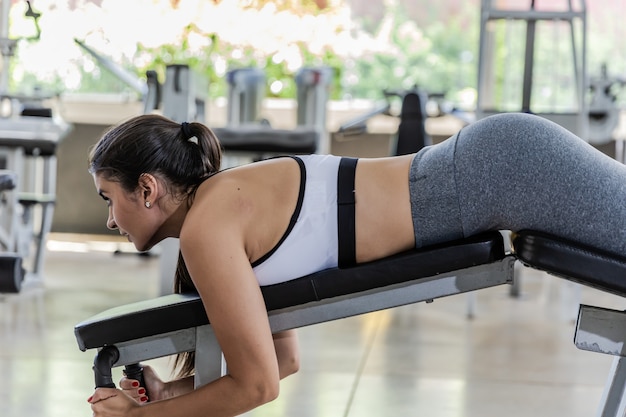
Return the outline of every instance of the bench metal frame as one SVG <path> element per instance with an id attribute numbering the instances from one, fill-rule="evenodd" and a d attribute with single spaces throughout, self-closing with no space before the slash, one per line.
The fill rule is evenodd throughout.
<path id="1" fill-rule="evenodd" d="M 579 311 L 574 342 L 579 349 L 616 356 L 611 367 L 598 412 L 597 417 L 626 416 L 626 312 L 585 305 L 581 305 Z"/>

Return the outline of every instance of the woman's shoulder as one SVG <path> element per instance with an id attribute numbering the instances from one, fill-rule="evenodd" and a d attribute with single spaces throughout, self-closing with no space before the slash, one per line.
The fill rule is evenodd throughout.
<path id="1" fill-rule="evenodd" d="M 210 240 L 219 244 L 227 241 L 234 245 L 243 245 L 255 256 L 273 244 L 276 236 L 282 235 L 291 217 L 299 195 L 300 185 L 299 166 L 292 158 L 276 161 L 270 160 L 246 165 L 224 171 L 208 179 L 199 187 L 188 211 L 181 232 L 181 244 L 183 239 L 189 243 Z"/>
<path id="2" fill-rule="evenodd" d="M 238 234 L 237 230 L 241 216 L 237 211 L 236 203 L 236 189 L 239 182 L 228 175 L 217 175 L 199 185 L 189 206 L 182 225 L 179 237 L 182 250 L 188 253 L 191 248 L 199 246 L 206 247 L 212 247 L 219 244 L 226 245 L 226 237 L 229 241 Z"/>
<path id="3" fill-rule="evenodd" d="M 260 161 L 223 170 L 204 181 L 197 189 L 188 215 L 195 216 L 209 217 L 209 215 L 224 216 L 224 221 L 236 214 L 242 215 L 252 213 L 255 208 L 272 201 L 276 203 L 283 201 L 284 195 L 276 195 L 288 192 L 290 188 L 298 190 L 299 174 L 300 169 L 293 158 L 280 158 Z"/>

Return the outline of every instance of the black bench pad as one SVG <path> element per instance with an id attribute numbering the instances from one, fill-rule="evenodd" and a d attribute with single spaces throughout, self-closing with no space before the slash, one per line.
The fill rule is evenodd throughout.
<path id="1" fill-rule="evenodd" d="M 557 276 L 607 292 L 626 297 L 626 257 L 614 254 L 544 233 L 533 231 L 522 231 L 513 234 L 512 243 L 517 258 L 528 266 L 545 271 Z"/>
<path id="2" fill-rule="evenodd" d="M 274 129 L 268 126 L 259 124 L 249 124 L 235 127 L 217 127 L 212 129 L 225 151 L 241 151 L 255 153 L 266 152 L 270 153 L 293 154 L 310 154 L 316 151 L 318 144 L 318 138 L 319 134 L 314 130 L 306 127 L 298 127 L 292 130 Z"/>
<path id="3" fill-rule="evenodd" d="M 491 263 L 502 259 L 506 256 L 502 236 L 498 231 L 444 244 L 410 251 L 380 260 L 345 269 L 333 268 L 283 283 L 261 287 L 268 312 L 335 297 L 347 295 L 405 282 L 417 280 L 474 266 Z M 76 325 L 75 333 L 80 349 L 85 350 L 208 324 L 208 320 L 201 301 L 196 294 L 173 294 L 110 309 Z"/>

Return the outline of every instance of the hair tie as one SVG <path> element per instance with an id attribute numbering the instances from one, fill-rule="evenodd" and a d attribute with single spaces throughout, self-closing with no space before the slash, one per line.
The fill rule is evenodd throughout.
<path id="1" fill-rule="evenodd" d="M 182 122 L 181 125 L 181 129 L 185 140 L 189 140 L 194 135 L 191 133 L 191 129 L 190 126 L 188 122 Z"/>
<path id="2" fill-rule="evenodd" d="M 192 133 L 190 124 L 187 122 L 182 122 L 181 124 L 181 128 L 183 135 L 184 139 L 189 142 L 191 142 L 197 145 L 198 141 L 197 136 Z"/>

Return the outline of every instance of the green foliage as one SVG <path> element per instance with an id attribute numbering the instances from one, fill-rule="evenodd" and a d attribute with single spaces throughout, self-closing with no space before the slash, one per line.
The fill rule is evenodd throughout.
<path id="1" fill-rule="evenodd" d="M 138 53 L 152 58 L 145 60 L 151 63 L 136 70 L 142 75 L 148 70 L 155 70 L 159 75 L 160 80 L 165 79 L 165 69 L 167 65 L 176 64 L 184 64 L 209 81 L 209 96 L 213 98 L 226 96 L 228 87 L 224 74 L 217 69 L 224 66 L 227 70 L 251 67 L 262 68 L 266 76 L 266 97 L 294 98 L 296 94 L 295 73 L 289 70 L 287 63 L 283 60 L 274 60 L 276 54 L 264 55 L 249 46 L 232 45 L 221 40 L 216 33 L 206 34 L 200 33 L 193 25 L 187 27 L 183 43 L 176 45 L 165 45 L 155 48 L 147 48 L 142 45 L 138 45 Z M 329 49 L 321 56 L 312 55 L 306 48 L 306 44 L 298 44 L 303 60 L 303 66 L 328 66 L 334 69 L 335 77 L 332 90 L 334 97 L 338 97 L 342 60 Z M 186 38 L 193 32 L 207 38 L 208 46 L 195 53 L 190 52 Z M 273 93 L 270 86 L 277 81 L 283 84 L 282 90 Z"/>
<path id="2" fill-rule="evenodd" d="M 476 82 L 478 38 L 477 25 L 466 27 L 459 18 L 452 17 L 447 21 L 434 21 L 426 28 L 419 28 L 409 19 L 401 7 L 391 11 L 393 22 L 391 26 L 389 50 L 371 53 L 354 60 L 354 68 L 350 70 L 355 81 L 345 86 L 348 93 L 353 97 L 380 98 L 382 89 L 400 90 L 417 86 L 429 92 L 446 93 L 457 91 L 467 88 L 475 88 Z"/>
<path id="3" fill-rule="evenodd" d="M 331 88 L 331 98 L 336 99 L 347 97 L 376 99 L 382 97 L 382 89 L 406 89 L 417 85 L 429 92 L 452 92 L 475 86 L 476 81 L 478 36 L 478 7 L 467 6 L 469 12 L 462 17 L 449 16 L 446 21 L 435 20 L 426 27 L 418 27 L 400 6 L 394 6 L 386 12 L 392 20 L 385 41 L 385 46 L 359 57 L 349 58 L 339 56 L 329 47 L 314 55 L 303 41 L 296 46 L 301 56 L 303 67 L 332 67 L 334 76 Z M 180 43 L 149 47 L 138 43 L 134 58 L 120 64 L 144 78 L 147 70 L 155 70 L 162 82 L 165 78 L 166 66 L 172 64 L 186 64 L 208 81 L 210 98 L 228 95 L 225 70 L 244 67 L 262 68 L 266 75 L 267 84 L 266 97 L 294 98 L 296 94 L 295 74 L 286 61 L 278 58 L 279 51 L 272 53 L 264 53 L 244 45 L 234 45 L 225 41 L 216 33 L 204 33 L 192 23 L 183 30 Z M 94 70 L 78 67 L 82 81 L 76 92 L 117 92 L 128 91 L 127 87 L 104 69 Z M 299 13 L 321 13 L 315 0 L 282 0 L 273 2 L 279 10 L 290 10 Z M 62 73 L 53 80 L 35 80 L 31 77 L 23 77 L 21 84 L 36 83 L 60 93 L 64 89 Z M 202 49 L 191 50 L 189 36 L 199 37 L 205 41 Z M 249 7 L 262 8 L 270 0 L 250 0 Z M 371 22 L 364 22 L 364 26 L 380 31 L 382 27 Z M 271 89 L 273 82 L 283 86 L 279 89 Z"/>
<path id="4" fill-rule="evenodd" d="M 271 4 L 275 6 L 277 10 L 285 10 L 302 14 L 307 14 L 319 12 L 320 7 L 318 3 L 322 3 L 315 0 L 248 0 L 247 8 L 262 9 L 265 5 Z"/>

